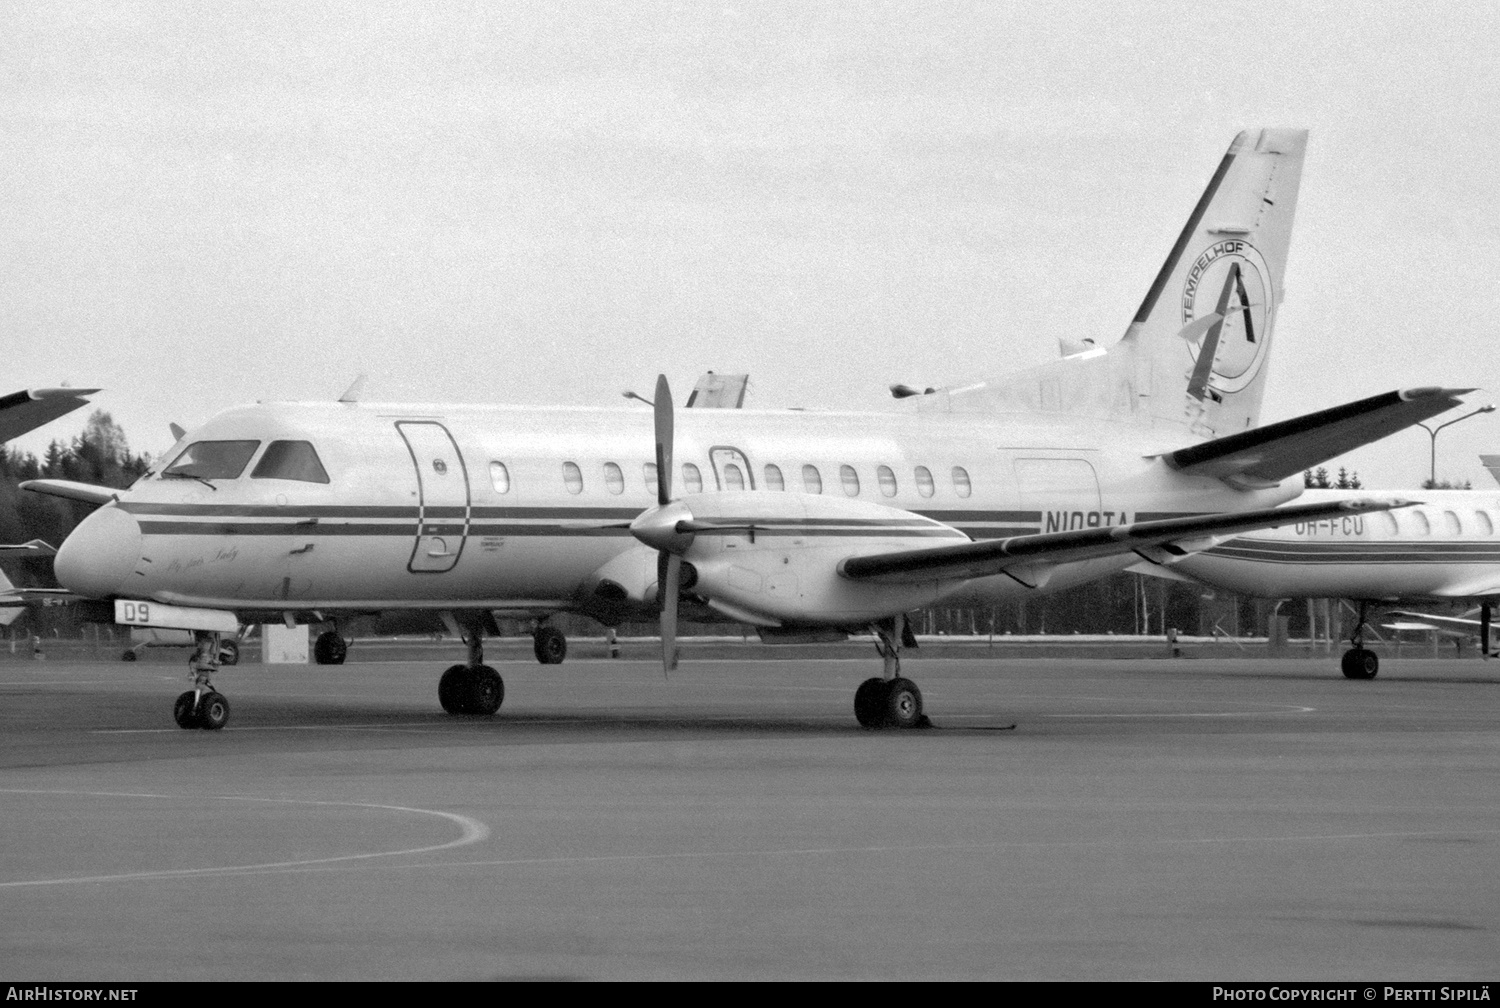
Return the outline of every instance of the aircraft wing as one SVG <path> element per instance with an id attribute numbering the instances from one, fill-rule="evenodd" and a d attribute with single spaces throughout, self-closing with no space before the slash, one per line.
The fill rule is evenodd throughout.
<path id="1" fill-rule="evenodd" d="M 1390 392 L 1276 423 L 1258 427 L 1164 454 L 1164 459 L 1173 469 L 1213 477 L 1246 489 L 1280 484 L 1286 478 L 1459 405 L 1459 396 L 1475 390 L 1426 387 Z"/>
<path id="2" fill-rule="evenodd" d="M 56 556 L 56 548 L 41 539 L 35 539 L 23 544 L 0 544 L 0 558 L 14 558 L 47 557 Z"/>
<path id="3" fill-rule="evenodd" d="M 838 572 L 848 579 L 893 582 L 958 579 L 1007 574 L 1027 584 L 1039 585 L 1046 577 L 1045 569 L 1055 565 L 1134 552 L 1153 562 L 1163 562 L 1213 545 L 1215 537 L 1344 515 L 1390 510 L 1415 503 L 1407 501 L 1355 499 L 1141 522 L 1083 530 L 1026 535 L 940 547 L 854 557 L 842 560 Z"/>
<path id="4" fill-rule="evenodd" d="M 1393 611 L 1386 615 L 1393 617 L 1404 617 L 1415 622 L 1401 625 L 1401 629 L 1434 629 L 1446 632 L 1476 635 L 1481 632 L 1481 620 L 1459 617 L 1441 616 L 1405 611 Z M 1495 627 L 1500 630 L 1500 623 Z"/>
<path id="5" fill-rule="evenodd" d="M 26 480 L 20 484 L 20 489 L 97 505 L 101 505 L 119 499 L 120 490 L 112 488 L 72 481 L 53 479 Z"/>
<path id="6" fill-rule="evenodd" d="M 62 416 L 88 403 L 85 396 L 95 393 L 99 389 L 44 388 L 19 391 L 0 397 L 0 442 L 8 441 Z"/>

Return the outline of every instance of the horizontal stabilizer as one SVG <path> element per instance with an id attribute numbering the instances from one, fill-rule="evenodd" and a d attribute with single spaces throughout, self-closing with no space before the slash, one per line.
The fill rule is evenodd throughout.
<path id="1" fill-rule="evenodd" d="M 1500 484 L 1500 455 L 1485 455 L 1483 454 L 1479 456 L 1481 463 L 1495 480 Z"/>
<path id="2" fill-rule="evenodd" d="M 1165 454 L 1164 458 L 1172 469 L 1217 478 L 1239 487 L 1252 488 L 1274 485 L 1289 477 L 1459 405 L 1459 396 L 1475 390 L 1426 387 L 1387 393 L 1205 442 Z"/>
<path id="3" fill-rule="evenodd" d="M 969 579 L 1007 573 L 1009 568 L 1037 568 L 1135 552 L 1150 560 L 1158 550 L 1175 557 L 1212 545 L 1215 537 L 1357 513 L 1379 512 L 1411 505 L 1409 501 L 1352 499 L 1330 502 L 1160 520 L 1064 532 L 1045 533 L 849 558 L 839 564 L 839 574 L 849 579 L 894 582 Z M 1033 582 L 1029 573 L 1022 583 Z"/>
<path id="4" fill-rule="evenodd" d="M 24 544 L 6 544 L 0 545 L 0 557 L 11 558 L 49 557 L 56 555 L 56 549 L 44 540 L 34 539 Z"/>
<path id="5" fill-rule="evenodd" d="M 21 489 L 58 497 L 102 505 L 118 499 L 119 490 L 111 488 L 71 481 L 51 479 L 28 480 L 20 484 Z"/>
<path id="6" fill-rule="evenodd" d="M 47 388 L 20 391 L 0 397 L 0 442 L 11 440 L 85 405 L 88 401 L 85 396 L 95 393 L 97 389 Z"/>

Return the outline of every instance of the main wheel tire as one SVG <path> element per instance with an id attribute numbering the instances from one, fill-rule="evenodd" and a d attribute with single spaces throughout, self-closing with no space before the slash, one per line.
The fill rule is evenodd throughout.
<path id="1" fill-rule="evenodd" d="M 128 649 L 122 653 L 121 658 L 122 661 L 133 662 L 138 660 L 138 655 L 134 649 Z"/>
<path id="2" fill-rule="evenodd" d="M 231 640 L 220 642 L 218 654 L 220 664 L 224 666 L 232 666 L 238 663 L 240 654 L 238 642 Z"/>
<path id="3" fill-rule="evenodd" d="M 316 663 L 324 665 L 336 665 L 343 664 L 347 656 L 348 644 L 338 632 L 329 630 L 322 633 L 315 639 L 313 651 Z"/>
<path id="4" fill-rule="evenodd" d="M 891 727 L 902 729 L 921 727 L 925 722 L 922 697 L 917 685 L 909 679 L 898 677 L 889 682 L 883 710 L 887 724 Z"/>
<path id="5" fill-rule="evenodd" d="M 555 627 L 543 626 L 534 631 L 534 652 L 538 661 L 542 664 L 560 664 L 564 661 L 567 651 L 567 643 L 565 635 Z"/>
<path id="6" fill-rule="evenodd" d="M 181 729 L 196 729 L 200 727 L 200 718 L 197 706 L 197 694 L 192 690 L 181 693 L 174 703 L 173 710 L 173 716 L 176 723 Z"/>
<path id="7" fill-rule="evenodd" d="M 466 712 L 473 715 L 489 716 L 495 714 L 502 705 L 504 698 L 504 687 L 503 680 L 496 670 L 488 666 L 477 666 L 469 670 Z"/>
<path id="8" fill-rule="evenodd" d="M 199 705 L 198 715 L 199 719 L 199 727 L 206 730 L 220 730 L 227 724 L 230 714 L 230 708 L 227 699 L 221 694 L 215 691 L 209 691 L 202 696 Z"/>
<path id="9" fill-rule="evenodd" d="M 1378 672 L 1379 666 L 1378 656 L 1371 650 L 1363 648 L 1354 648 L 1345 652 L 1341 660 L 1341 668 L 1343 675 L 1347 678 L 1357 680 L 1369 680 L 1375 678 Z"/>
<path id="10" fill-rule="evenodd" d="M 854 710 L 858 724 L 867 729 L 878 729 L 886 726 L 885 700 L 887 692 L 887 681 L 877 677 L 873 677 L 864 681 L 857 690 L 854 699 Z"/>
<path id="11" fill-rule="evenodd" d="M 450 667 L 445 671 L 440 679 L 438 690 L 440 703 L 444 710 L 451 714 L 461 714 L 468 713 L 465 705 L 468 695 L 467 685 L 469 668 L 461 663 Z"/>

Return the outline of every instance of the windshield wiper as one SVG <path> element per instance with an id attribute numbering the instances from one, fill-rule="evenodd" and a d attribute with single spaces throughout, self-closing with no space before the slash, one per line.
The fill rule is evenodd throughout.
<path id="1" fill-rule="evenodd" d="M 171 478 L 176 479 L 193 479 L 199 482 L 213 490 L 217 491 L 217 487 L 209 481 L 206 477 L 184 471 L 166 471 L 161 474 L 160 478 L 163 479 Z"/>

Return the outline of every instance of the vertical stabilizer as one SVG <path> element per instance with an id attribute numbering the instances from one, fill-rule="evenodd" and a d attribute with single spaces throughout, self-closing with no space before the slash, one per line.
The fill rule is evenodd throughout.
<path id="1" fill-rule="evenodd" d="M 1232 143 L 1144 299 L 1123 340 L 1136 359 L 1135 392 L 1153 418 L 1184 423 L 1205 436 L 1223 436 L 1256 424 L 1267 374 L 1275 316 L 1282 297 L 1282 284 L 1307 135 L 1305 130 L 1269 129 L 1242 131 Z"/>
<path id="2" fill-rule="evenodd" d="M 1064 359 L 970 386 L 940 390 L 908 400 L 919 410 L 991 412 L 1006 411 L 1053 412 L 1185 427 L 1201 437 L 1225 436 L 1256 425 L 1259 414 L 1307 138 L 1305 130 L 1264 128 L 1240 132 L 1217 168 L 1121 340 L 1112 346 L 1064 342 Z"/>

